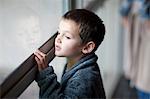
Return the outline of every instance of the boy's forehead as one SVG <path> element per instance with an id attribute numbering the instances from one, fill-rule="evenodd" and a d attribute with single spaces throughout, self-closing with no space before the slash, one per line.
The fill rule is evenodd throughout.
<path id="1" fill-rule="evenodd" d="M 73 31 L 77 31 L 75 32 L 79 31 L 79 26 L 75 21 L 67 19 L 61 19 L 61 21 L 60 21 L 58 29 L 66 30 Z"/>
<path id="2" fill-rule="evenodd" d="M 74 21 L 74 20 L 62 18 L 60 21 L 60 23 L 66 23 L 73 24 L 77 26 L 79 25 Z"/>
<path id="3" fill-rule="evenodd" d="M 58 29 L 59 32 L 62 33 L 60 32 L 64 33 L 68 33 L 75 37 L 80 38 L 79 32 L 80 30 L 79 29 L 79 25 L 74 22 L 73 20 L 64 19 L 63 18 L 60 22 Z"/>

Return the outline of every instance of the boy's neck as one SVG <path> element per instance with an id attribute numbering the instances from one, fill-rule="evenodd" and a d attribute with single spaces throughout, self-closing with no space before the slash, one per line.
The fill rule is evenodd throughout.
<path id="1" fill-rule="evenodd" d="M 71 69 L 72 67 L 76 62 L 72 60 L 68 60 L 67 65 L 67 70 Z"/>
<path id="2" fill-rule="evenodd" d="M 83 56 L 82 54 L 80 57 L 74 58 L 67 58 L 67 68 L 68 70 L 72 68 L 72 66 L 78 62 Z"/>

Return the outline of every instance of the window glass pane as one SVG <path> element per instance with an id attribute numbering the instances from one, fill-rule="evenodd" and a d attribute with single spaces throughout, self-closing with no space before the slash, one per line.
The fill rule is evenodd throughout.
<path id="1" fill-rule="evenodd" d="M 60 0 L 0 0 L 0 85 L 8 75 L 14 70 L 27 58 L 38 48 L 46 41 L 55 33 L 57 29 L 58 23 L 62 15 L 62 1 Z M 33 89 L 35 88 L 30 88 Z M 33 97 L 28 97 L 31 98 Z"/>

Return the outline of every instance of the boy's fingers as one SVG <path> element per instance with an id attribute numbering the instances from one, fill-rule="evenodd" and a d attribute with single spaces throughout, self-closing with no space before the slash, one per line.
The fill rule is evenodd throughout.
<path id="1" fill-rule="evenodd" d="M 45 55 L 47 54 L 45 54 L 39 50 L 36 51 L 36 52 L 43 57 L 47 56 Z"/>
<path id="2" fill-rule="evenodd" d="M 46 54 L 42 53 L 41 51 L 37 50 L 35 53 L 37 57 L 45 61 L 46 63 Z"/>
<path id="3" fill-rule="evenodd" d="M 45 68 L 46 68 L 47 64 L 46 63 L 46 54 L 43 53 L 38 50 L 35 52 L 34 51 L 35 59 L 36 60 L 38 65 L 38 69 L 41 70 Z"/>
<path id="4" fill-rule="evenodd" d="M 40 59 L 44 57 L 40 54 L 40 53 L 36 51 L 34 54 L 39 58 L 40 58 Z"/>
<path id="5" fill-rule="evenodd" d="M 42 60 L 44 60 L 44 57 L 42 56 L 37 52 L 33 53 L 35 54 L 37 58 L 41 61 Z"/>
<path id="6" fill-rule="evenodd" d="M 42 70 L 42 66 L 38 58 L 35 56 L 35 59 L 38 65 L 38 69 L 41 70 Z"/>
<path id="7" fill-rule="evenodd" d="M 43 59 L 39 59 L 39 58 L 35 56 L 35 58 L 37 62 L 39 70 L 43 70 L 42 69 L 46 68 L 47 65 L 46 64 L 44 60 Z"/>

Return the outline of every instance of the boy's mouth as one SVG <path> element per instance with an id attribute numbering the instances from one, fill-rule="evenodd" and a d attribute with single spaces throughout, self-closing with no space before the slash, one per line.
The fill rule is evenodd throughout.
<path id="1" fill-rule="evenodd" d="M 59 51 L 59 50 L 62 48 L 57 45 L 55 45 L 55 50 Z"/>

